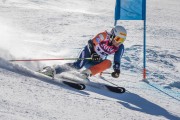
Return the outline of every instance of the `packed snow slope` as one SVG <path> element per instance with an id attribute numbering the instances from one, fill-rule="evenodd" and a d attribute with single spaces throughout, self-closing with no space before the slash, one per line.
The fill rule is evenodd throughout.
<path id="1" fill-rule="evenodd" d="M 77 57 L 80 50 L 86 45 L 88 40 L 98 33 L 112 28 L 114 23 L 114 11 L 115 1 L 109 0 L 2 0 L 0 3 L 0 120 L 73 120 L 77 119 L 82 120 L 147 120 L 180 120 L 180 51 L 179 47 L 180 27 L 179 17 L 180 10 L 179 6 L 180 4 L 179 0 L 147 0 L 147 49 L 146 53 L 147 57 L 147 82 L 142 81 L 143 55 L 143 21 L 118 21 L 118 25 L 122 25 L 127 29 L 128 33 L 127 39 L 124 44 L 125 46 L 125 52 L 122 61 L 120 78 L 116 79 L 112 78 L 109 74 L 102 74 L 103 78 L 98 75 L 90 78 L 96 85 L 100 87 L 100 83 L 107 83 L 105 79 L 127 89 L 127 93 L 121 94 L 113 93 L 103 89 L 89 86 L 83 91 L 79 91 L 64 85 L 60 81 L 53 81 L 43 77 L 34 72 L 47 65 L 61 64 L 74 61 L 57 61 L 35 62 L 10 62 L 9 60 L 15 59 L 56 58 L 70 58 Z M 72 73 L 62 73 L 73 77 Z M 112 68 L 106 72 L 113 72 Z M 111 55 L 108 59 L 114 59 Z"/>

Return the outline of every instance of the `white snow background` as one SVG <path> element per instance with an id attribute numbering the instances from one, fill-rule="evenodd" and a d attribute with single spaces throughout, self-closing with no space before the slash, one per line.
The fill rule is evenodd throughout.
<path id="1" fill-rule="evenodd" d="M 118 25 L 123 25 L 127 30 L 128 34 L 127 39 L 124 44 L 125 46 L 125 52 L 122 61 L 120 78 L 116 79 L 107 74 L 103 74 L 104 79 L 126 88 L 128 91 L 123 94 L 119 94 L 89 86 L 84 91 L 79 91 L 56 82 L 35 76 L 34 71 L 48 65 L 62 64 L 70 61 L 23 62 L 8 62 L 12 59 L 51 58 L 70 58 L 77 57 L 80 50 L 86 45 L 88 40 L 98 33 L 112 28 L 114 23 L 114 12 L 115 0 L 2 0 L 0 3 L 0 120 L 92 120 L 180 120 L 180 39 L 180 15 L 180 0 L 147 0 L 147 79 L 150 83 L 142 82 L 143 56 L 143 21 L 118 21 Z M 100 83 L 107 83 L 97 75 L 89 79 L 100 86 Z M 108 72 L 113 72 L 112 68 L 108 70 Z M 111 55 L 109 59 L 114 58 Z"/>

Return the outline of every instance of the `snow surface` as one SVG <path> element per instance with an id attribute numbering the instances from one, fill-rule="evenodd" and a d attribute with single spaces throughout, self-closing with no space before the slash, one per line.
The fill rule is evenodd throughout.
<path id="1" fill-rule="evenodd" d="M 180 9 L 180 0 L 147 0 L 147 79 L 148 83 L 142 81 L 143 56 L 143 21 L 118 21 L 118 24 L 126 27 L 128 32 L 127 39 L 125 43 L 125 53 L 122 60 L 121 78 L 115 79 L 111 78 L 109 74 L 103 74 L 104 79 L 108 80 L 120 86 L 125 87 L 128 91 L 124 94 L 120 94 L 109 92 L 105 90 L 89 86 L 83 91 L 76 90 L 61 84 L 60 81 L 53 81 L 42 77 L 33 71 L 37 70 L 47 65 L 62 64 L 70 61 L 25 62 L 8 62 L 12 59 L 51 58 L 72 58 L 77 56 L 81 48 L 86 45 L 88 40 L 98 33 L 105 30 L 111 30 L 114 23 L 114 9 L 115 1 L 109 0 L 2 0 L 0 3 L 0 84 L 0 120 L 85 120 L 168 120 L 180 120 L 180 51 L 179 47 L 180 27 L 179 17 Z M 91 77 L 91 80 L 100 86 L 100 83 L 108 83 L 98 76 Z M 106 71 L 111 72 L 112 68 Z M 111 55 L 109 59 L 114 58 Z"/>

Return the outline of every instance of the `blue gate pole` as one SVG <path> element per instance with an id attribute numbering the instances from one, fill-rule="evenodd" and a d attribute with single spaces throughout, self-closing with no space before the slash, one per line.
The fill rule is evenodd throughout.
<path id="1" fill-rule="evenodd" d="M 144 0 L 145 3 L 143 4 L 145 5 L 144 8 L 144 13 L 145 11 L 144 16 L 145 14 L 144 19 L 144 45 L 143 54 L 144 52 L 143 61 L 143 79 L 146 80 L 146 0 Z"/>

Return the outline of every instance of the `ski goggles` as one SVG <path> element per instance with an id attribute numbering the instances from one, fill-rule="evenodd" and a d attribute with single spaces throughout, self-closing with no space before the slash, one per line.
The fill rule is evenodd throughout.
<path id="1" fill-rule="evenodd" d="M 112 36 L 111 34 L 111 39 L 115 41 L 117 43 L 123 43 L 125 40 L 125 38 L 122 38 L 118 36 L 115 36 L 114 30 L 112 28 L 111 32 Z"/>
<path id="2" fill-rule="evenodd" d="M 118 36 L 115 36 L 114 39 L 115 42 L 118 43 L 122 43 L 126 40 L 125 39 Z"/>

